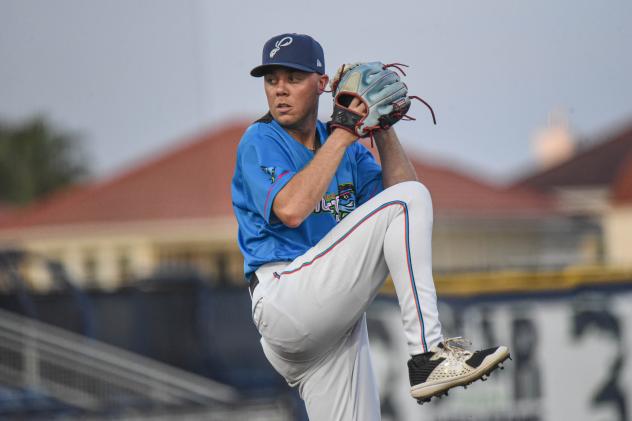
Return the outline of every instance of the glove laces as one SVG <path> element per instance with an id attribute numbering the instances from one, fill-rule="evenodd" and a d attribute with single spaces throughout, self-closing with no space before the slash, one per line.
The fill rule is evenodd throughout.
<path id="1" fill-rule="evenodd" d="M 402 67 L 408 68 L 409 66 L 405 64 L 401 63 L 392 63 L 383 65 L 383 69 L 392 68 L 397 69 L 404 77 L 406 74 Z M 415 99 L 421 102 L 430 110 L 433 122 L 436 126 L 436 119 L 434 111 L 430 105 L 424 100 L 418 96 L 413 95 L 407 97 L 410 99 Z M 402 118 L 402 120 L 407 121 L 414 121 L 417 119 L 411 116 L 405 115 Z"/>
<path id="2" fill-rule="evenodd" d="M 404 76 L 406 76 L 406 74 L 404 70 L 400 67 L 404 67 L 408 68 L 409 66 L 405 64 L 399 63 L 389 63 L 391 64 L 387 64 L 383 65 L 383 69 L 391 68 L 391 67 L 396 69 Z"/>

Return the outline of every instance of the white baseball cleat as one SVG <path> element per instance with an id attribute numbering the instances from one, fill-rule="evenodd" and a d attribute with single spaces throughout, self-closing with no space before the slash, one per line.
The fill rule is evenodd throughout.
<path id="1" fill-rule="evenodd" d="M 464 348 L 470 343 L 461 337 L 447 339 L 432 348 L 429 352 L 413 356 L 408 362 L 409 374 L 411 386 L 411 394 L 413 398 L 417 399 L 419 404 L 430 401 L 432 397 L 437 397 L 448 394 L 448 390 L 457 386 L 465 386 L 479 379 L 485 382 L 491 372 L 497 368 L 503 369 L 502 362 L 510 357 L 508 348 L 504 346 L 495 347 L 473 352 Z"/>

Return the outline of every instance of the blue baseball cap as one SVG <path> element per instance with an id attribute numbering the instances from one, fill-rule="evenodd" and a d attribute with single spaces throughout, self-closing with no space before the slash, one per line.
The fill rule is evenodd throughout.
<path id="1" fill-rule="evenodd" d="M 263 48 L 262 57 L 262 64 L 252 69 L 250 75 L 256 77 L 260 77 L 264 75 L 271 66 L 282 66 L 309 72 L 313 72 L 321 74 L 325 74 L 325 63 L 323 50 L 321 45 L 311 37 L 303 34 L 289 33 L 275 36 L 266 42 Z"/>

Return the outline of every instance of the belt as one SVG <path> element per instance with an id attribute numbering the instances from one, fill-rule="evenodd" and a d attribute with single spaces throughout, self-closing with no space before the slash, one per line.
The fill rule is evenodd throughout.
<path id="1" fill-rule="evenodd" d="M 250 280 L 249 287 L 250 293 L 252 297 L 252 295 L 259 282 L 258 278 L 257 278 L 256 274 L 253 273 L 253 274 Z"/>

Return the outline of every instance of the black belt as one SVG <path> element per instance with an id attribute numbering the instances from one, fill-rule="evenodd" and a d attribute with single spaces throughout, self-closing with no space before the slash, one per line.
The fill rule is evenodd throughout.
<path id="1" fill-rule="evenodd" d="M 250 280 L 249 287 L 251 297 L 254 292 L 255 289 L 259 282 L 258 278 L 257 278 L 256 274 L 253 273 L 253 274 Z"/>

